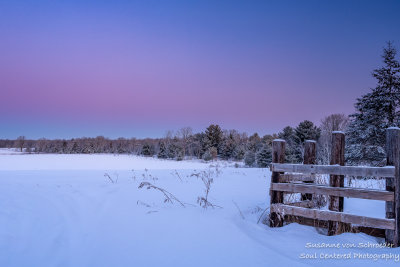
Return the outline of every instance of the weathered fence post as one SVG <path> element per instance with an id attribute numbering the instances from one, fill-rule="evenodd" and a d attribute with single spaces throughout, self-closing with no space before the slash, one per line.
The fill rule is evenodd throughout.
<path id="1" fill-rule="evenodd" d="M 386 243 L 391 244 L 396 247 L 400 246 L 400 153 L 400 128 L 395 127 L 391 127 L 386 130 L 386 143 L 387 165 L 395 167 L 395 178 L 386 178 L 386 191 L 394 191 L 394 202 L 387 201 L 385 206 L 386 208 L 386 219 L 395 219 L 395 230 L 385 230 L 385 239 Z"/>
<path id="2" fill-rule="evenodd" d="M 316 160 L 316 141 L 312 140 L 306 140 L 305 142 L 304 151 L 304 155 L 303 164 L 315 164 Z M 302 193 L 301 198 L 302 201 L 307 200 L 312 200 L 312 194 L 303 194 Z M 315 182 L 309 181 L 305 181 L 305 183 L 313 183 Z"/>
<path id="3" fill-rule="evenodd" d="M 285 161 L 285 147 L 286 143 L 285 140 L 278 139 L 274 139 L 272 143 L 272 163 L 284 163 Z M 273 227 L 278 227 L 283 226 L 283 218 L 278 214 L 275 212 L 271 212 L 270 215 L 270 226 Z M 283 203 L 283 192 L 275 191 L 270 191 L 270 201 L 271 205 L 274 204 L 279 203 Z M 271 183 L 279 183 L 280 177 L 280 173 L 278 172 L 272 172 L 271 179 Z"/>
<path id="4" fill-rule="evenodd" d="M 339 165 L 344 166 L 345 139 L 344 133 L 340 131 L 333 131 L 332 134 L 332 143 L 331 160 L 330 165 Z M 329 210 L 339 212 L 343 212 L 343 197 L 331 196 L 329 198 Z M 342 223 L 333 221 L 328 221 L 328 235 L 334 235 L 338 233 L 344 225 Z M 330 186 L 335 187 L 344 187 L 344 175 L 330 175 Z"/>

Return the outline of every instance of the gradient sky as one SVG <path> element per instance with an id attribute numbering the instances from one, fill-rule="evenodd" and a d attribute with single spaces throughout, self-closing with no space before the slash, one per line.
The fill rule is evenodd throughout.
<path id="1" fill-rule="evenodd" d="M 332 113 L 352 114 L 354 100 L 375 85 L 370 71 L 381 65 L 381 53 L 386 41 L 392 40 L 400 51 L 400 1 L 147 1 L 44 1 L 0 0 L 0 138 L 15 138 L 21 134 L 31 138 L 65 138 L 103 135 L 109 137 L 161 137 L 168 129 L 175 130 L 189 125 L 197 132 L 212 123 L 218 123 L 223 128 L 262 134 L 277 132 L 287 125 L 294 126 L 306 118 L 318 124 L 320 119 Z"/>

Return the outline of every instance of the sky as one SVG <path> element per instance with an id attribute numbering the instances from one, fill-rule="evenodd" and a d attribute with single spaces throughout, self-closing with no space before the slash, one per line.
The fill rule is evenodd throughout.
<path id="1" fill-rule="evenodd" d="M 218 124 L 224 129 L 231 129 L 263 135 L 277 132 L 287 125 L 294 126 L 306 119 L 318 124 L 323 117 L 333 113 L 353 114 L 355 100 L 376 85 L 370 73 L 382 65 L 381 54 L 387 41 L 393 41 L 395 46 L 400 50 L 400 1 L 224 1 L 220 0 L 206 1 L 121 1 L 88 1 L 0 0 L 0 138 L 15 138 L 21 135 L 31 138 L 61 138 L 106 136 L 111 138 L 122 137 L 163 137 L 167 131 L 189 126 L 196 132 L 203 131 L 209 124 Z"/>

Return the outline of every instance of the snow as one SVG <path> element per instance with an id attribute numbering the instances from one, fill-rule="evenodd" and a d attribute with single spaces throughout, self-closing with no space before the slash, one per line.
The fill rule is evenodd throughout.
<path id="1" fill-rule="evenodd" d="M 14 148 L 0 148 L 0 155 L 20 155 L 24 153 L 22 151 L 21 153 L 18 149 Z"/>
<path id="2" fill-rule="evenodd" d="M 0 170 L 109 170 L 107 169 L 115 170 L 150 169 L 203 169 L 208 167 L 208 164 L 196 160 L 188 161 L 180 161 L 162 160 L 154 158 L 149 158 L 132 155 L 118 154 L 114 155 L 106 154 L 35 154 L 22 153 L 7 149 L 0 149 L 0 156 L 7 155 L 13 155 L 15 156 L 1 157 Z"/>
<path id="3" fill-rule="evenodd" d="M 316 143 L 316 141 L 314 140 L 305 140 L 306 143 Z"/>
<path id="4" fill-rule="evenodd" d="M 26 154 L 14 155 L 0 153 L 0 266 L 191 266 L 335 266 L 353 266 L 358 263 L 367 266 L 398 266 L 396 259 L 322 259 L 321 256 L 348 253 L 355 257 L 359 253 L 373 257 L 385 253 L 399 257 L 400 249 L 378 248 L 360 248 L 358 244 L 375 245 L 383 240 L 363 234 L 346 234 L 330 237 L 319 234 L 315 228 L 293 224 L 278 228 L 272 228 L 257 222 L 264 209 L 269 206 L 269 192 L 270 173 L 268 169 L 245 168 L 234 168 L 224 162 L 213 162 L 208 164 L 198 161 L 170 161 L 128 156 L 98 155 L 44 155 Z M 380 217 L 384 216 L 384 202 L 377 201 L 345 199 L 345 210 L 358 214 Z M 204 196 L 204 184 L 194 175 L 203 171 L 211 173 L 214 178 L 209 197 L 209 201 L 224 208 L 204 209 L 197 205 L 197 197 Z M 137 188 L 142 181 L 146 181 L 166 190 L 186 204 L 184 208 L 178 204 L 164 203 L 162 194 L 158 191 Z M 306 248 L 310 246 L 325 246 L 339 243 L 339 248 Z M 316 254 L 319 259 L 301 259 Z M 105 173 L 117 182 L 112 184 Z M 357 247 L 349 248 L 340 247 L 345 245 Z"/>

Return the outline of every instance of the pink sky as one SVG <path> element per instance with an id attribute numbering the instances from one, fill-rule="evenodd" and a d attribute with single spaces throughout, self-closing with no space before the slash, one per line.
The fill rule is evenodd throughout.
<path id="1" fill-rule="evenodd" d="M 387 40 L 393 40 L 398 48 L 400 22 L 398 16 L 388 16 L 392 9 L 375 3 L 361 7 L 341 1 L 335 5 L 317 2 L 308 2 L 309 8 L 301 7 L 294 2 L 284 4 L 260 2 L 250 5 L 245 1 L 232 4 L 221 2 L 217 5 L 210 2 L 191 4 L 183 2 L 158 2 L 154 5 L 118 1 L 113 4 L 72 2 L 68 4 L 57 3 L 52 5 L 27 3 L 18 5 L 11 2 L 1 5 L 0 32 L 2 39 L 0 46 L 0 88 L 1 92 L 0 119 L 3 134 L 0 138 L 13 138 L 19 135 L 25 135 L 30 138 L 88 136 L 130 137 L 161 136 L 169 129 L 175 130 L 190 125 L 196 130 L 202 130 L 211 123 L 218 123 L 224 128 L 233 128 L 251 133 L 256 131 L 262 134 L 277 132 L 288 124 L 294 126 L 306 119 L 318 123 L 323 117 L 332 113 L 352 113 L 354 100 L 375 85 L 370 72 L 380 65 L 381 50 Z M 372 20 L 369 15 L 374 11 L 377 17 Z"/>

